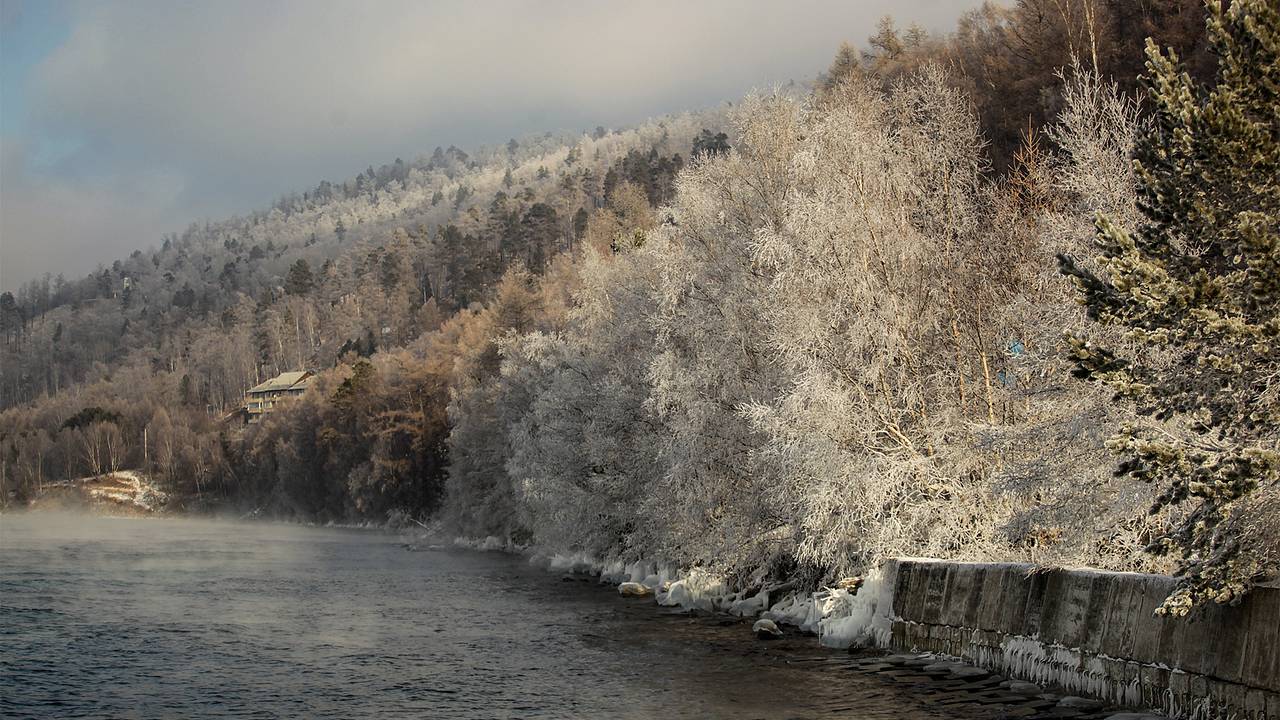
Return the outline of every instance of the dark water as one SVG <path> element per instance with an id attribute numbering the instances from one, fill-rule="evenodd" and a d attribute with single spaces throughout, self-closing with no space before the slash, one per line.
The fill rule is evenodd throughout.
<path id="1" fill-rule="evenodd" d="M 0 715 L 7 717 L 166 718 L 170 717 L 663 718 L 890 718 L 947 717 L 915 706 L 880 679 L 862 677 L 844 665 L 849 655 L 818 649 L 810 637 L 765 644 L 751 638 L 748 624 L 670 614 L 647 601 L 625 600 L 595 583 L 567 582 L 509 555 L 459 551 L 407 551 L 396 536 L 376 532 L 182 520 L 126 519 L 11 514 L 0 516 Z"/>

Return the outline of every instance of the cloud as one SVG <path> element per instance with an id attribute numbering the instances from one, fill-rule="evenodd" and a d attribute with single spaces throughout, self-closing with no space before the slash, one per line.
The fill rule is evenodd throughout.
<path id="1" fill-rule="evenodd" d="M 976 0 L 748 1 L 613 3 L 556 0 L 520 2 L 382 1 L 370 4 L 320 0 L 281 0 L 270 3 L 227 1 L 196 3 L 144 2 L 88 3 L 70 6 L 68 38 L 30 71 L 23 137 L 3 139 L 6 146 L 20 145 L 2 167 L 0 285 L 48 268 L 75 271 L 157 241 L 161 222 L 178 231 L 189 220 L 245 211 L 319 180 L 348 177 L 365 166 L 429 152 L 435 145 L 495 143 L 530 132 L 632 124 L 654 115 L 738 98 L 750 88 L 812 77 L 825 68 L 840 41 L 866 38 L 882 14 L 944 31 Z"/>
<path id="2" fill-rule="evenodd" d="M 11 289 L 45 272 L 66 274 L 70 277 L 121 256 L 133 249 L 156 245 L 161 234 L 186 225 L 186 208 L 175 201 L 183 189 L 179 177 L 140 170 L 122 178 L 108 175 L 88 180 L 71 180 L 29 172 L 25 148 L 9 143 L 0 146 L 0 288 Z"/>

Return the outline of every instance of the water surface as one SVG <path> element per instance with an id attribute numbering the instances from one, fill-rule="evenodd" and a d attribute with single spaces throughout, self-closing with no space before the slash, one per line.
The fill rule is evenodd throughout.
<path id="1" fill-rule="evenodd" d="M 721 618 L 690 617 L 666 611 L 648 601 L 620 599 L 614 590 L 592 583 L 570 582 L 506 554 L 447 550 L 408 551 L 399 537 L 381 532 L 178 519 L 122 519 L 46 514 L 0 514 L 0 716 L 19 718 L 303 717 L 314 718 L 652 718 L 902 718 L 947 717 L 917 706 L 881 678 L 861 676 L 846 666 L 848 655 L 818 648 L 811 637 L 766 643 L 751 639 L 748 625 Z"/>

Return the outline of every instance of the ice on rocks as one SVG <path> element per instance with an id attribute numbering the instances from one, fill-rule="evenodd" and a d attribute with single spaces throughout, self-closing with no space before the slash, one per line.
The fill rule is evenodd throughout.
<path id="1" fill-rule="evenodd" d="M 652 589 L 645 585 L 640 583 L 630 582 L 625 582 L 618 585 L 619 594 L 625 597 L 647 597 L 653 594 Z"/>
<path id="2" fill-rule="evenodd" d="M 768 610 L 769 618 L 777 622 L 796 626 L 806 632 L 816 632 L 816 622 L 813 618 L 815 608 L 811 598 L 807 596 L 791 593 L 775 604 Z"/>
<path id="3" fill-rule="evenodd" d="M 752 627 L 752 631 L 759 639 L 774 639 L 783 637 L 783 633 L 774 621 L 762 618 L 756 621 Z"/>
<path id="4" fill-rule="evenodd" d="M 744 617 L 760 615 L 769 605 L 769 594 L 767 590 L 762 590 L 750 597 L 736 599 L 730 605 L 728 611 L 730 614 L 740 617 Z"/>
<path id="5" fill-rule="evenodd" d="M 700 569 L 694 569 L 686 577 L 672 582 L 667 590 L 658 594 L 657 601 L 662 606 L 676 606 L 689 610 L 697 610 L 710 612 L 720 608 L 729 592 L 728 587 L 724 579 Z"/>

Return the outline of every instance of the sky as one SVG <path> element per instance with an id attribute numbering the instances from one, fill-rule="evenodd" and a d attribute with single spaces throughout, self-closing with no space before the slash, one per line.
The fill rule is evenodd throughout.
<path id="1" fill-rule="evenodd" d="M 535 132 L 630 126 L 665 113 L 709 106 L 790 80 L 810 80 L 827 67 L 842 40 L 862 44 L 883 15 L 945 33 L 976 0 L 689 0 L 652 2 L 421 0 L 195 0 L 191 2 L 0 0 L 0 288 L 9 290 L 45 272 L 78 276 L 204 219 L 214 220 L 264 207 L 280 195 L 352 176 L 367 166 L 426 155 L 436 146 L 472 148 Z"/>

